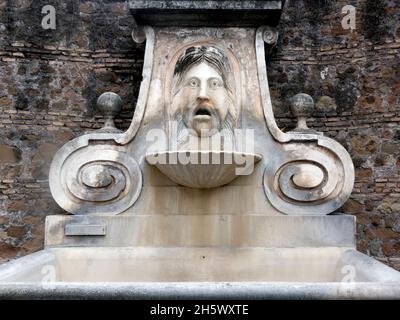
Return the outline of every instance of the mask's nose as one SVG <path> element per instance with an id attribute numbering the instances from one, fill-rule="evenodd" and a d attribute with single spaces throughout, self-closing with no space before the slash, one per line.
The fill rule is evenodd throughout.
<path id="1" fill-rule="evenodd" d="M 198 97 L 197 98 L 198 102 L 201 102 L 209 100 L 207 84 L 203 83 L 202 83 L 199 89 Z"/>

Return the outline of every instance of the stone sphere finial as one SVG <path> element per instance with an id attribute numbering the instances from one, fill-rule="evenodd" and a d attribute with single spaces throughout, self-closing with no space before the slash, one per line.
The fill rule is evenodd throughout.
<path id="1" fill-rule="evenodd" d="M 306 121 L 308 117 L 312 115 L 314 111 L 314 102 L 313 98 L 309 95 L 304 93 L 300 93 L 291 98 L 290 102 L 290 106 L 292 114 L 297 117 L 297 126 L 295 131 L 299 131 L 310 130 L 307 125 Z"/>
<path id="2" fill-rule="evenodd" d="M 131 34 L 133 41 L 139 44 L 143 43 L 146 39 L 146 35 L 145 30 L 143 26 L 137 26 L 135 27 L 134 27 L 132 32 Z"/>
<path id="3" fill-rule="evenodd" d="M 105 126 L 101 129 L 116 129 L 114 122 L 114 117 L 119 114 L 122 109 L 122 100 L 119 95 L 112 92 L 105 92 L 98 98 L 97 103 L 97 107 L 100 112 L 104 115 L 105 119 Z"/>

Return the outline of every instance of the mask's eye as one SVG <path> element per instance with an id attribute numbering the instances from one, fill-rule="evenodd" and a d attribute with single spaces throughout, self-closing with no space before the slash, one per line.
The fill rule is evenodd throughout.
<path id="1" fill-rule="evenodd" d="M 209 86 L 212 88 L 217 88 L 222 87 L 222 81 L 220 79 L 214 78 L 212 79 L 210 79 L 209 82 Z"/>
<path id="2" fill-rule="evenodd" d="M 199 86 L 199 81 L 197 79 L 193 78 L 191 80 L 190 78 L 188 82 L 188 86 L 189 86 L 193 88 L 195 88 Z"/>

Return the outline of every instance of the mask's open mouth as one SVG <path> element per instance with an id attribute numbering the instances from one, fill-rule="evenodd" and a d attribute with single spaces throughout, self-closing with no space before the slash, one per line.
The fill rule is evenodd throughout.
<path id="1" fill-rule="evenodd" d="M 209 111 L 205 108 L 200 108 L 195 112 L 195 116 L 206 116 L 211 117 L 211 115 L 210 111 Z"/>
<path id="2" fill-rule="evenodd" d="M 202 136 L 202 137 L 206 136 L 210 136 L 218 126 L 218 119 L 217 114 L 213 112 L 212 106 L 203 105 L 199 105 L 196 109 L 193 110 L 192 117 L 189 124 L 189 127 L 197 132 L 197 134 Z"/>

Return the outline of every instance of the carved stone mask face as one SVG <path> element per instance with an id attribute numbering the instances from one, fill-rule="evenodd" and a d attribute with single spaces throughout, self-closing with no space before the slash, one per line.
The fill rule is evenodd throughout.
<path id="1" fill-rule="evenodd" d="M 195 130 L 198 135 L 207 136 L 211 135 L 221 129 L 222 124 L 225 120 L 228 113 L 228 108 L 229 104 L 227 91 L 223 80 L 217 71 L 213 67 L 203 62 L 193 66 L 186 72 L 182 82 L 183 86 L 179 95 L 181 100 L 180 107 L 184 123 L 187 128 Z"/>

